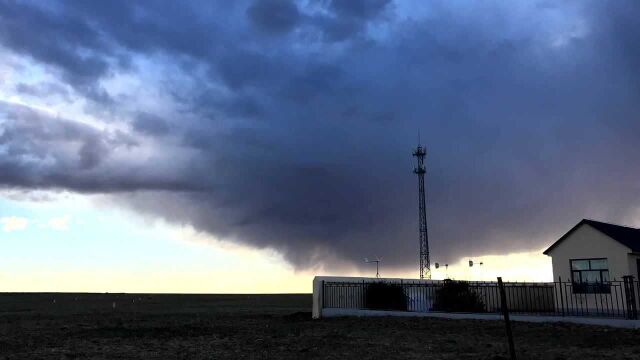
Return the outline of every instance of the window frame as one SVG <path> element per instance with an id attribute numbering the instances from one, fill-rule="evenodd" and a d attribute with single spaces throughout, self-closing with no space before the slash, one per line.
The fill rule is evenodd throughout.
<path id="1" fill-rule="evenodd" d="M 606 294 L 610 293 L 610 283 L 608 258 L 577 258 L 573 259 L 569 259 L 569 269 L 571 277 L 573 293 L 580 294 Z M 582 272 L 595 272 L 596 270 L 599 274 L 600 281 L 590 282 L 582 281 L 583 276 Z M 606 269 L 591 269 L 591 260 L 604 260 L 608 263 Z M 588 261 L 588 269 L 580 270 L 574 270 L 573 265 L 573 261 Z M 579 281 L 576 281 L 574 273 L 578 273 L 579 277 Z M 607 281 L 604 280 L 603 272 L 607 273 Z"/>

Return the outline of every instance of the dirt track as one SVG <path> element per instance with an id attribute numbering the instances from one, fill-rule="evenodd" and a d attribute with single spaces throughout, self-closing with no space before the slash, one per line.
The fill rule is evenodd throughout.
<path id="1" fill-rule="evenodd" d="M 0 294 L 0 359 L 46 358 L 51 359 L 125 359 L 132 358 L 175 359 L 314 359 L 504 359 L 506 354 L 503 323 L 494 321 L 467 321 L 418 318 L 349 318 L 314 321 L 310 319 L 311 295 L 172 295 L 98 294 Z M 536 324 L 514 323 L 514 333 L 519 359 L 640 359 L 640 331 L 561 324 Z"/>

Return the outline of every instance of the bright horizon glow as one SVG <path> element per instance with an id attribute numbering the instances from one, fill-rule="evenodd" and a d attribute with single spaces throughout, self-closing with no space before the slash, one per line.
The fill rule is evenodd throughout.
<path id="1" fill-rule="evenodd" d="M 102 206 L 98 198 L 65 193 L 47 195 L 55 198 L 46 201 L 12 200 L 6 194 L 0 198 L 1 211 L 0 216 L 13 231 L 0 231 L 0 251 L 4 258 L 0 266 L 0 292 L 100 292 L 157 293 L 311 293 L 314 275 L 357 276 L 375 276 L 375 269 L 331 272 L 326 269 L 311 269 L 297 272 L 277 251 L 266 249 L 258 250 L 245 246 L 216 240 L 187 226 L 175 226 L 162 221 L 131 215 L 131 212 Z M 468 267 L 466 258 L 449 265 L 448 276 L 455 279 L 494 280 L 496 275 L 512 281 L 551 281 L 550 261 L 541 251 L 475 257 L 476 263 L 483 262 L 483 266 Z M 397 269 L 388 271 L 382 261 L 380 274 L 384 277 L 415 278 L 414 271 Z M 444 266 L 437 270 L 432 265 L 433 279 L 445 278 Z"/>

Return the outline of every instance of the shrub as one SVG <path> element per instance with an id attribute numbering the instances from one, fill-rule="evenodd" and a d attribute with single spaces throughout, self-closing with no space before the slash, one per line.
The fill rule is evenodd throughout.
<path id="1" fill-rule="evenodd" d="M 485 305 L 478 294 L 470 289 L 467 282 L 461 281 L 457 281 L 446 279 L 443 283 L 442 287 L 436 290 L 433 308 L 434 311 L 456 312 L 485 312 L 486 310 Z"/>
<path id="2" fill-rule="evenodd" d="M 407 298 L 402 286 L 398 284 L 392 284 L 380 282 L 372 283 L 366 285 L 365 307 L 368 309 L 379 310 L 392 310 L 407 311 Z"/>

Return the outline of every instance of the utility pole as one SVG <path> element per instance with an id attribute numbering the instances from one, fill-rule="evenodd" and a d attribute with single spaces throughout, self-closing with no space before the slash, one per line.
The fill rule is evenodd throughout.
<path id="1" fill-rule="evenodd" d="M 426 210 L 426 202 L 424 178 L 426 171 L 424 163 L 424 159 L 426 155 L 426 149 L 419 144 L 413 153 L 413 156 L 417 158 L 417 164 L 413 171 L 418 177 L 418 189 L 419 219 L 419 247 L 420 275 L 420 279 L 431 279 L 430 262 L 429 248 L 427 231 Z"/>

